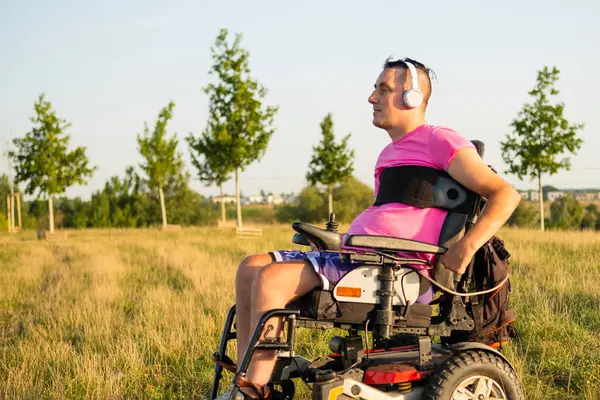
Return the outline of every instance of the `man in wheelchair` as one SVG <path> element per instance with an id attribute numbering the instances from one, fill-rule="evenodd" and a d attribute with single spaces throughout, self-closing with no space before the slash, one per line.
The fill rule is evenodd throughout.
<path id="1" fill-rule="evenodd" d="M 404 257 L 411 259 L 410 267 L 420 274 L 402 274 L 403 284 L 410 284 L 402 295 L 406 303 L 427 305 L 434 299 L 435 287 L 426 278 L 431 278 L 435 271 L 434 265 L 446 271 L 450 277 L 445 283 L 456 282 L 467 269 L 478 249 L 487 243 L 510 216 L 520 201 L 518 193 L 483 162 L 477 142 L 471 142 L 450 128 L 430 125 L 425 122 L 425 113 L 431 94 L 431 71 L 421 63 L 408 59 L 387 59 L 368 99 L 373 108 L 373 124 L 387 132 L 391 141 L 380 153 L 375 169 L 375 202 L 354 220 L 345 235 L 327 231 L 316 232 L 314 227 L 296 223 L 295 228 L 313 248 L 306 252 L 282 250 L 248 256 L 239 266 L 236 277 L 236 300 L 235 307 L 238 360 L 235 365 L 222 359 L 216 361 L 237 374 L 237 385 L 246 398 L 265 398 L 269 396 L 267 387 L 277 359 L 276 345 L 254 349 L 251 359 L 243 360 L 258 322 L 271 310 L 282 310 L 311 292 L 330 291 L 351 272 L 369 263 L 369 256 Z M 281 316 L 269 318 L 261 337 L 277 337 L 283 329 Z M 467 216 L 476 214 L 474 199 L 485 198 L 485 206 L 475 222 Z M 345 292 L 337 291 L 338 298 L 357 296 L 349 286 Z M 365 274 L 360 276 L 378 286 L 377 280 L 386 279 Z M 229 399 L 232 387 L 218 399 Z M 391 296 L 384 296 L 391 305 Z"/>

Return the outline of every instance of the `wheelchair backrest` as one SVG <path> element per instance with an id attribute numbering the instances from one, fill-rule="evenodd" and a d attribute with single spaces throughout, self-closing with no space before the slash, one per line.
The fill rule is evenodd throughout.
<path id="1" fill-rule="evenodd" d="M 479 215 L 481 210 L 481 203 L 483 199 L 480 195 L 466 188 L 449 177 L 447 182 L 443 178 L 439 185 L 439 195 L 446 198 L 451 197 L 455 199 L 454 201 L 447 201 L 447 206 L 448 212 L 440 233 L 438 245 L 446 247 L 459 239 L 464 235 L 469 226 L 469 222 L 474 222 Z M 483 158 L 484 152 L 484 143 L 477 140 L 472 141 L 479 155 Z M 469 207 L 464 207 L 465 204 L 469 204 Z"/>
<path id="2" fill-rule="evenodd" d="M 469 190 L 458 184 L 453 187 L 460 192 L 460 198 L 464 199 L 463 202 L 468 202 L 474 205 L 473 209 L 469 213 L 459 207 L 463 203 L 457 203 L 455 207 L 451 207 L 448 212 L 443 224 L 438 241 L 438 245 L 448 247 L 462 238 L 471 225 L 475 222 L 481 211 L 485 199 L 473 191 Z M 455 284 L 455 279 L 458 275 L 439 265 L 435 267 L 434 275 L 434 279 L 441 284 L 450 288 L 454 288 Z M 478 154 L 483 158 L 485 148 L 483 142 L 475 140 L 472 142 L 477 150 Z"/>

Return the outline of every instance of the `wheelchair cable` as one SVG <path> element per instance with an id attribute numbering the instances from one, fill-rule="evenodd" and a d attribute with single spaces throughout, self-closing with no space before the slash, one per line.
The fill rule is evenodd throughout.
<path id="1" fill-rule="evenodd" d="M 411 270 L 403 274 L 400 280 L 400 285 L 402 292 L 404 303 L 406 305 L 408 304 L 408 300 L 405 292 L 404 283 L 404 278 L 408 275 L 412 273 L 414 273 L 418 275 L 421 275 L 414 269 L 409 269 Z"/>
<path id="2" fill-rule="evenodd" d="M 420 275 L 441 289 L 446 292 L 457 296 L 466 297 L 481 295 L 493 292 L 497 290 L 503 286 L 509 278 L 508 274 L 498 285 L 490 289 L 482 291 L 476 292 L 464 293 L 460 293 L 453 290 L 447 288 L 431 278 L 417 271 Z"/>
<path id="3" fill-rule="evenodd" d="M 367 319 L 365 326 L 365 331 L 366 351 L 366 363 L 368 366 L 369 362 L 369 344 L 368 331 L 368 327 L 370 320 L 371 319 Z"/>

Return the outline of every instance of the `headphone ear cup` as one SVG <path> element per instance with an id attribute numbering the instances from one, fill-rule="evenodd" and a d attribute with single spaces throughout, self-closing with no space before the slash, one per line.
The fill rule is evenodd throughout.
<path id="1" fill-rule="evenodd" d="M 404 104 L 409 108 L 414 108 L 418 107 L 422 104 L 423 100 L 423 95 L 421 91 L 417 89 L 409 89 L 404 93 L 403 98 Z"/>

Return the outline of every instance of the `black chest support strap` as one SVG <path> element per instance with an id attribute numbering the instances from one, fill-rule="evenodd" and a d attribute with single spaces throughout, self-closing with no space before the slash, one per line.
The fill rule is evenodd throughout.
<path id="1" fill-rule="evenodd" d="M 390 203 L 401 203 L 421 208 L 441 208 L 452 212 L 464 214 L 475 214 L 479 203 L 479 196 L 453 179 L 447 172 L 423 166 L 398 166 L 384 169 L 380 176 L 380 183 L 376 199 L 373 205 L 378 206 Z"/>

